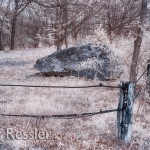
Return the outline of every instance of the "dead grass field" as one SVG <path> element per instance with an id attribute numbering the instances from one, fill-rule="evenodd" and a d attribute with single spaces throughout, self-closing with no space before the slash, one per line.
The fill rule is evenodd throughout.
<path id="1" fill-rule="evenodd" d="M 133 133 L 131 143 L 125 144 L 117 139 L 116 126 L 116 112 L 79 119 L 71 119 L 67 120 L 51 119 L 40 120 L 38 124 L 38 130 L 47 131 L 51 134 L 49 140 L 6 140 L 6 129 L 11 127 L 15 131 L 31 131 L 37 128 L 35 119 L 31 118 L 18 118 L 0 117 L 0 146 L 2 150 L 5 149 L 32 149 L 61 150 L 101 150 L 150 150 L 150 117 L 149 113 L 150 111 L 149 106 L 145 105 L 139 107 L 139 103 L 140 99 L 137 99 L 134 105 Z M 0 113 L 21 114 L 37 114 L 44 115 L 59 114 L 80 113 L 100 111 L 100 109 L 104 110 L 117 108 L 119 90 L 115 89 L 105 88 L 74 89 L 62 89 L 40 88 L 7 87 L 0 87 Z M 44 50 L 37 49 L 37 50 L 2 52 L 0 52 L 0 83 L 9 84 L 22 84 L 35 85 L 76 86 L 97 85 L 101 82 L 97 80 L 88 80 L 83 78 L 67 77 L 63 78 L 34 76 L 37 71 L 33 68 L 33 65 L 37 59 L 52 53 L 52 51 L 48 49 L 42 49 Z M 108 82 L 102 82 L 106 85 L 115 85 L 119 84 L 120 80 L 119 78 L 118 81 Z M 139 109 L 139 113 L 137 113 Z"/>

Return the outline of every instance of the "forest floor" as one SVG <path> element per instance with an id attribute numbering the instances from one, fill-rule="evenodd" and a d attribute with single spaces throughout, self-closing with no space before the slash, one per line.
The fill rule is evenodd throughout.
<path id="1" fill-rule="evenodd" d="M 11 149 L 15 150 L 19 149 L 60 150 L 92 150 L 96 149 L 101 150 L 150 150 L 150 106 L 140 103 L 140 98 L 135 101 L 134 107 L 133 124 L 132 128 L 133 128 L 132 138 L 130 143 L 125 143 L 117 139 L 116 112 L 109 113 L 90 117 L 75 119 L 62 120 L 58 119 L 50 119 L 38 120 L 38 124 L 36 124 L 36 119 L 32 118 L 20 118 L 0 117 L 0 149 Z M 0 87 L 0 113 L 17 114 L 33 114 L 40 115 L 63 114 L 76 113 L 95 112 L 101 110 L 117 109 L 119 93 L 119 89 L 101 88 L 75 89 L 63 89 L 16 87 Z M 31 50 L 14 51 L 0 52 L 0 84 L 18 84 L 37 85 L 82 86 L 97 85 L 101 82 L 97 80 L 89 80 L 84 78 L 68 77 L 61 78 L 59 77 L 50 77 L 34 76 L 37 71 L 33 67 L 37 59 L 47 55 L 53 52 L 53 51 L 47 48 L 42 50 L 41 49 Z M 50 133 L 50 138 L 41 140 L 37 139 L 18 140 L 10 138 L 6 140 L 6 132 L 7 128 L 11 128 L 15 132 L 21 131 L 22 132 L 34 131 L 36 127 L 40 131 L 44 131 Z M 119 85 L 120 79 L 113 81 L 103 81 L 102 83 L 106 85 Z"/>

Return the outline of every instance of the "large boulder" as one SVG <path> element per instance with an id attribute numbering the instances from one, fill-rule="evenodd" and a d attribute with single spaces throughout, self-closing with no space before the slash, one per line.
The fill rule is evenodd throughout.
<path id="1" fill-rule="evenodd" d="M 85 77 L 90 79 L 94 79 L 96 77 L 100 80 L 104 80 L 108 78 L 110 78 L 111 70 L 110 64 L 110 60 L 108 56 L 110 53 L 110 51 L 107 46 L 103 45 L 99 45 L 93 44 L 89 43 L 91 44 L 82 45 L 68 48 L 55 52 L 50 55 L 43 58 L 37 60 L 35 65 L 33 66 L 45 75 L 54 76 L 69 76 L 67 75 L 74 76 Z"/>

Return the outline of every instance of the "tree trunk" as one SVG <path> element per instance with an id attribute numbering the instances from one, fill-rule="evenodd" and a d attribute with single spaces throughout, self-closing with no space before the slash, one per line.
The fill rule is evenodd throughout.
<path id="1" fill-rule="evenodd" d="M 15 40 L 16 27 L 17 17 L 18 4 L 18 0 L 15 0 L 15 10 L 13 15 L 12 24 L 11 35 L 11 39 L 10 50 L 14 50 Z"/>
<path id="2" fill-rule="evenodd" d="M 135 41 L 134 42 L 134 49 L 132 59 L 130 71 L 130 80 L 131 82 L 135 82 L 136 80 L 137 75 L 136 72 L 137 65 L 138 59 L 139 54 L 142 41 L 142 38 L 143 32 L 140 26 L 139 25 L 137 32 L 137 37 Z M 140 17 L 140 23 L 141 27 L 143 25 L 146 18 L 147 10 L 147 0 L 142 0 L 141 12 Z"/>
<path id="3" fill-rule="evenodd" d="M 122 31 L 124 27 L 122 24 L 118 29 L 117 34 L 119 36 L 121 36 L 122 32 Z"/>
<path id="4" fill-rule="evenodd" d="M 57 51 L 61 50 L 61 40 L 60 42 L 61 36 L 61 31 L 60 20 L 61 18 L 60 7 L 58 8 L 56 8 L 56 31 L 57 29 L 56 37 L 56 41 Z"/>
<path id="5" fill-rule="evenodd" d="M 6 50 L 4 48 L 2 35 L 2 31 L 0 31 L 0 51 Z"/>
<path id="6" fill-rule="evenodd" d="M 15 15 L 12 21 L 12 25 L 11 36 L 11 41 L 10 50 L 14 50 L 15 40 L 16 27 L 16 23 L 17 19 Z"/>
<path id="7" fill-rule="evenodd" d="M 61 50 L 61 46 L 60 35 L 60 29 L 59 28 L 61 27 L 57 26 L 56 41 L 57 51 Z"/>
<path id="8" fill-rule="evenodd" d="M 61 43 L 59 41 L 57 44 L 57 51 L 61 50 Z"/>
<path id="9" fill-rule="evenodd" d="M 0 51 L 4 51 L 5 49 L 4 50 L 3 37 L 3 30 L 4 20 L 4 16 L 3 19 L 1 21 L 0 36 Z"/>
<path id="10" fill-rule="evenodd" d="M 67 29 L 68 21 L 68 11 L 67 4 L 67 0 L 65 0 L 65 45 L 67 49 L 68 47 L 68 37 L 67 33 L 68 27 Z"/>

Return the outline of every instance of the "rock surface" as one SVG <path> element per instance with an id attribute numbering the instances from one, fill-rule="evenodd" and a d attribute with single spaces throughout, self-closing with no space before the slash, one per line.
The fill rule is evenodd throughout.
<path id="1" fill-rule="evenodd" d="M 33 66 L 37 69 L 42 73 L 46 75 L 53 76 L 74 76 L 85 77 L 90 79 L 94 79 L 96 76 L 99 80 L 103 80 L 106 79 L 110 77 L 110 61 L 108 57 L 110 51 L 109 50 L 107 46 L 103 45 L 97 45 L 89 43 L 89 44 L 72 47 L 55 52 L 50 55 L 43 58 L 37 60 L 35 65 Z"/>

